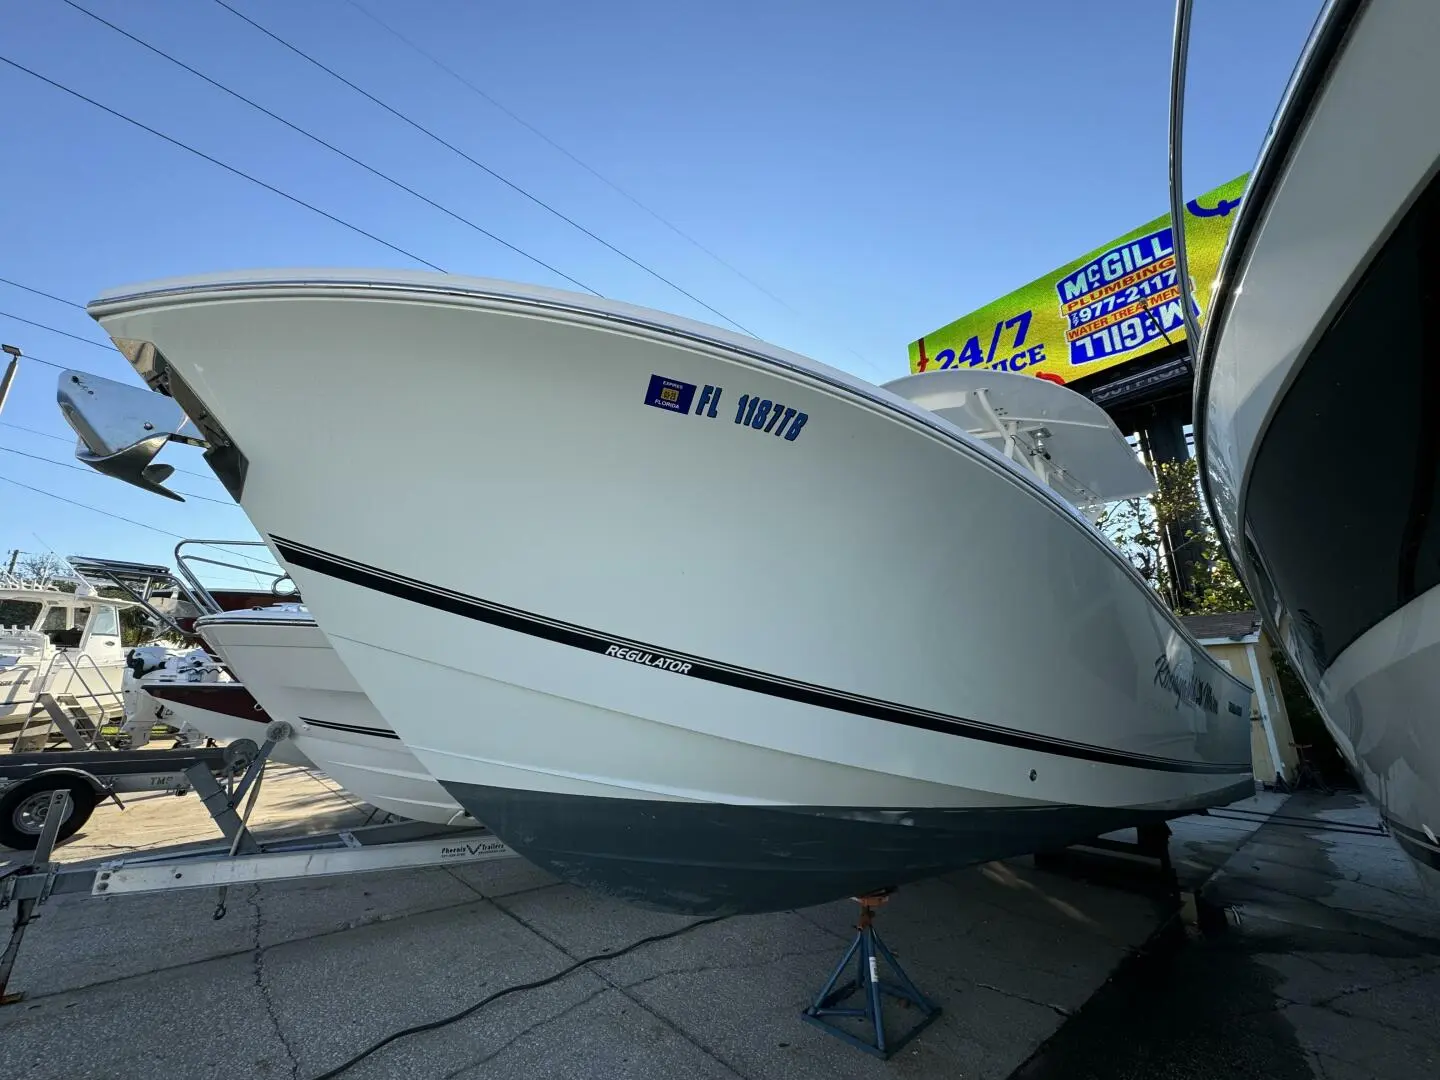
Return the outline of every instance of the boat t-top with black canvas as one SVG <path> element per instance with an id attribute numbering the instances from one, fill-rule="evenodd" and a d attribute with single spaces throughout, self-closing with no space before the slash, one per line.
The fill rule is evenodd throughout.
<path id="1" fill-rule="evenodd" d="M 1248 689 L 1212 660 L 1081 513 L 1025 468 L 929 410 L 849 375 L 742 335 L 620 303 L 541 288 L 422 272 L 301 270 L 211 275 L 112 290 L 88 308 L 153 389 L 173 396 L 207 445 L 206 457 L 293 575 L 325 634 L 381 713 L 455 799 L 517 851 L 565 879 L 647 906 L 686 912 L 764 911 L 826 901 L 1193 811 L 1251 794 Z M 78 418 L 93 462 L 154 485 L 145 438 L 180 427 L 174 417 L 134 436 Z"/>

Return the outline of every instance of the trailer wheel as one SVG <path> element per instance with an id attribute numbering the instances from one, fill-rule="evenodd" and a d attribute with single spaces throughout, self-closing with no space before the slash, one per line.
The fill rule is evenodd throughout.
<path id="1" fill-rule="evenodd" d="M 41 776 L 19 784 L 0 795 L 0 844 L 18 850 L 34 850 L 38 844 L 52 792 L 63 788 L 68 790 L 70 797 L 70 812 L 58 830 L 57 841 L 63 841 L 80 829 L 89 819 L 95 807 L 97 799 L 94 789 L 84 780 L 74 776 L 50 777 Z"/>

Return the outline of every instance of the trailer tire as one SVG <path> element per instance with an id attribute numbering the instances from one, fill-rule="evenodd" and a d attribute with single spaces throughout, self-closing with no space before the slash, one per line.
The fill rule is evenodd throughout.
<path id="1" fill-rule="evenodd" d="M 69 815 L 59 828 L 56 842 L 68 839 L 88 821 L 97 803 L 97 794 L 89 783 L 76 776 L 39 776 L 17 785 L 0 795 L 0 845 L 19 850 L 34 850 L 38 844 L 46 807 L 52 792 L 63 788 L 69 791 L 71 806 Z"/>

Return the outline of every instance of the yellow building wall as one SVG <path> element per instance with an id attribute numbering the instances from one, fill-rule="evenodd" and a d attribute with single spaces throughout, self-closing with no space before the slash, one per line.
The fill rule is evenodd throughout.
<path id="1" fill-rule="evenodd" d="M 1251 739 L 1254 779 L 1272 784 L 1278 771 L 1287 779 L 1293 776 L 1296 762 L 1291 726 L 1279 688 L 1279 680 L 1270 656 L 1271 646 L 1263 632 L 1254 646 L 1233 642 L 1205 645 L 1207 651 L 1243 682 L 1254 685 L 1254 679 L 1247 650 L 1253 647 L 1261 678 L 1251 699 Z M 1280 769 L 1272 760 L 1260 710 L 1260 697 L 1263 693 L 1281 760 Z"/>
<path id="2" fill-rule="evenodd" d="M 1287 779 L 1293 777 L 1298 758 L 1293 746 L 1294 735 L 1281 691 L 1279 677 L 1271 657 L 1272 647 L 1270 640 L 1263 633 L 1255 647 L 1257 660 L 1261 673 L 1276 739 L 1285 767 L 1284 774 Z"/>

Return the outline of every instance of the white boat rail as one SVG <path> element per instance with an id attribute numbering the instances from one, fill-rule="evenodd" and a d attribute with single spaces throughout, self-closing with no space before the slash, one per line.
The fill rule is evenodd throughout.
<path id="1" fill-rule="evenodd" d="M 77 656 L 67 652 L 59 652 L 50 657 L 32 684 L 34 696 L 30 700 L 30 711 L 14 736 L 6 736 L 14 753 L 25 747 L 33 726 L 48 729 L 55 723 L 46 699 L 59 704 L 61 699 L 84 713 L 90 731 L 76 725 L 84 745 L 74 748 L 108 748 L 108 743 L 100 733 L 107 715 L 118 710 L 123 712 L 123 695 L 121 690 L 114 688 L 92 656 L 82 653 Z M 58 666 L 60 676 L 67 670 L 80 685 L 78 690 L 70 680 L 58 693 L 54 690 Z M 105 690 L 98 690 L 87 681 L 83 669 L 87 663 Z M 73 715 L 71 721 L 80 719 L 79 715 Z M 88 699 L 92 712 L 83 699 Z"/>
<path id="2" fill-rule="evenodd" d="M 37 694 L 49 691 L 57 667 L 67 667 L 83 689 L 83 693 L 77 693 L 71 688 L 64 692 L 78 700 L 83 697 L 89 698 L 103 716 L 107 708 L 101 701 L 102 697 L 112 699 L 110 708 L 119 705 L 123 699 L 120 689 L 112 686 L 95 659 L 87 653 L 76 654 L 61 650 L 52 656 L 37 686 Z M 97 692 L 87 680 L 83 669 L 87 664 L 104 688 L 103 692 Z"/>

